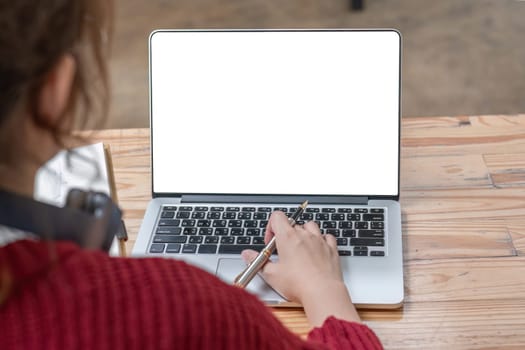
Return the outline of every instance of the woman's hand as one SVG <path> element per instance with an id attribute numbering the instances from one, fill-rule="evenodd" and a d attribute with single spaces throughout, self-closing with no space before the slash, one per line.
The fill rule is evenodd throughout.
<path id="1" fill-rule="evenodd" d="M 315 222 L 309 222 L 302 226 L 291 227 L 285 214 L 281 212 L 274 212 L 271 216 L 266 230 L 265 237 L 266 243 L 275 235 L 279 258 L 277 262 L 268 262 L 261 271 L 263 278 L 275 289 L 290 300 L 298 302 L 303 305 L 312 326 L 320 326 L 328 316 L 332 315 L 342 319 L 359 321 L 359 317 L 356 312 L 342 278 L 336 240 L 332 235 L 322 235 L 319 228 Z M 256 251 L 247 250 L 242 253 L 243 258 L 249 263 L 258 255 Z"/>

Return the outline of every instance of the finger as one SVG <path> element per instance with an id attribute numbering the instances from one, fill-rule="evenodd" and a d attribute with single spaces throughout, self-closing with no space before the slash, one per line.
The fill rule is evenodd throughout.
<path id="1" fill-rule="evenodd" d="M 278 236 L 285 233 L 289 231 L 292 227 L 288 221 L 288 217 L 284 213 L 279 211 L 276 211 L 271 214 L 268 224 L 266 228 L 265 237 L 265 242 L 268 242 L 274 235 Z"/>
<path id="2" fill-rule="evenodd" d="M 248 249 L 241 251 L 241 256 L 245 263 L 248 264 L 249 264 L 257 257 L 258 253 L 257 251 L 249 249 Z"/>
<path id="3" fill-rule="evenodd" d="M 267 282 L 271 284 L 272 276 L 275 263 L 274 263 L 270 260 L 268 260 L 261 270 L 260 272 L 262 276 Z M 248 265 L 257 257 L 259 253 L 257 251 L 249 249 L 248 249 L 241 251 L 241 256 L 247 265 Z"/>
<path id="4" fill-rule="evenodd" d="M 331 234 L 325 234 L 324 236 L 325 240 L 330 248 L 337 250 L 337 241 L 335 237 Z"/>
<path id="5" fill-rule="evenodd" d="M 321 234 L 320 228 L 319 227 L 315 221 L 308 221 L 303 225 L 305 230 L 306 230 L 312 233 Z"/>
<path id="6" fill-rule="evenodd" d="M 305 231 L 305 229 L 303 225 L 301 224 L 296 224 L 292 227 L 296 230 L 299 231 Z"/>
<path id="7" fill-rule="evenodd" d="M 279 267 L 278 268 L 279 262 L 273 262 L 270 260 L 268 260 L 263 267 L 259 272 L 260 275 L 264 281 L 270 285 L 272 289 L 273 289 L 285 299 L 288 299 L 288 297 L 277 289 L 275 282 L 279 275 L 278 271 Z M 248 266 L 258 255 L 258 252 L 253 250 L 248 249 L 241 251 L 241 256 Z"/>

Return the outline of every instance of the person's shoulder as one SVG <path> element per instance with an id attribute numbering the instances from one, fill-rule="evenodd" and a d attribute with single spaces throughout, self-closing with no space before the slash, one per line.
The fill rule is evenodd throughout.
<path id="1" fill-rule="evenodd" d="M 227 314 L 232 310 L 257 310 L 261 312 L 267 308 L 254 296 L 244 290 L 225 283 L 216 276 L 186 262 L 172 258 L 150 257 L 133 257 L 129 258 L 111 257 L 103 252 L 81 250 L 70 257 L 64 264 L 64 268 L 71 272 L 66 274 L 70 276 L 77 272 L 75 276 L 83 276 L 75 282 L 86 287 L 86 280 L 93 292 L 112 296 L 115 302 L 137 307 L 137 301 L 143 301 L 147 304 L 140 307 L 147 307 L 142 312 L 148 312 L 152 310 L 167 310 L 187 315 L 199 310 L 207 314 L 209 310 L 221 310 L 221 313 Z"/>
<path id="2" fill-rule="evenodd" d="M 99 296 L 106 301 L 132 305 L 136 305 L 137 300 L 168 300 L 174 296 L 183 303 L 177 303 L 177 310 L 189 310 L 197 305 L 221 305 L 220 309 L 226 308 L 262 308 L 262 302 L 244 290 L 228 285 L 212 274 L 177 259 L 156 257 L 134 258 L 111 257 L 105 252 L 98 250 L 86 250 L 71 242 L 20 241 L 5 249 L 9 250 L 9 264 L 14 278 L 27 286 L 27 281 L 34 287 L 40 285 L 61 289 L 66 285 L 70 292 L 69 296 L 61 295 L 63 301 L 68 297 L 79 299 L 89 298 L 94 303 Z"/>
<path id="3" fill-rule="evenodd" d="M 123 283 L 127 279 L 131 279 L 135 281 L 142 278 L 150 285 L 157 282 L 166 283 L 172 280 L 176 280 L 180 283 L 191 281 L 205 280 L 207 284 L 220 281 L 214 275 L 210 274 L 203 270 L 179 260 L 172 258 L 150 257 L 114 257 L 110 256 L 105 252 L 98 250 L 89 250 L 78 248 L 71 251 L 68 243 L 60 243 L 60 250 L 66 253 L 63 257 L 62 261 L 65 267 L 77 270 L 93 271 L 100 276 L 106 275 L 110 278 L 121 278 Z"/>
<path id="4" fill-rule="evenodd" d="M 111 257 L 105 251 L 83 249 L 73 242 L 65 241 L 21 240 L 0 248 L 0 259 L 9 266 L 15 280 L 37 279 L 41 276 L 53 277 L 57 279 L 65 278 L 80 283 L 84 279 L 102 287 L 111 285 L 115 281 L 122 285 L 133 283 L 137 284 L 142 280 L 149 285 L 164 284 L 175 280 L 181 283 L 206 284 L 220 283 L 216 277 L 202 270 L 175 259 L 165 258 L 129 258 Z"/>

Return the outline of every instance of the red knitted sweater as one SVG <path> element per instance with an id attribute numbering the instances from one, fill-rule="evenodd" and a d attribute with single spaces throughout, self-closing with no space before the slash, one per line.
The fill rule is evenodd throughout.
<path id="1" fill-rule="evenodd" d="M 179 261 L 158 258 L 136 259 L 112 258 L 101 252 L 83 250 L 69 242 L 50 243 L 22 240 L 0 248 L 0 301 L 7 286 L 10 292 L 0 307 L 0 349 L 14 349 L 216 349 L 382 349 L 381 344 L 373 332 L 364 325 L 328 318 L 321 328 L 312 329 L 306 342 L 287 330 L 259 300 L 245 291 L 225 284 L 212 275 Z"/>

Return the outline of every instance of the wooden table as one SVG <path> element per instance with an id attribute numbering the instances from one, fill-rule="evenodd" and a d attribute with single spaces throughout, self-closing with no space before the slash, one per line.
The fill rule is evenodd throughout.
<path id="1" fill-rule="evenodd" d="M 411 118 L 402 120 L 401 199 L 403 214 L 406 301 L 403 308 L 395 311 L 360 310 L 363 320 L 376 331 L 387 349 L 477 349 L 500 348 L 525 349 L 525 115 L 502 116 Z M 120 203 L 125 211 L 125 219 L 130 236 L 128 251 L 132 246 L 147 204 L 151 197 L 149 159 L 149 129 L 127 129 L 96 132 L 91 138 L 108 143 L 111 148 Z M 294 332 L 304 335 L 310 330 L 302 310 L 275 310 L 275 314 Z"/>

